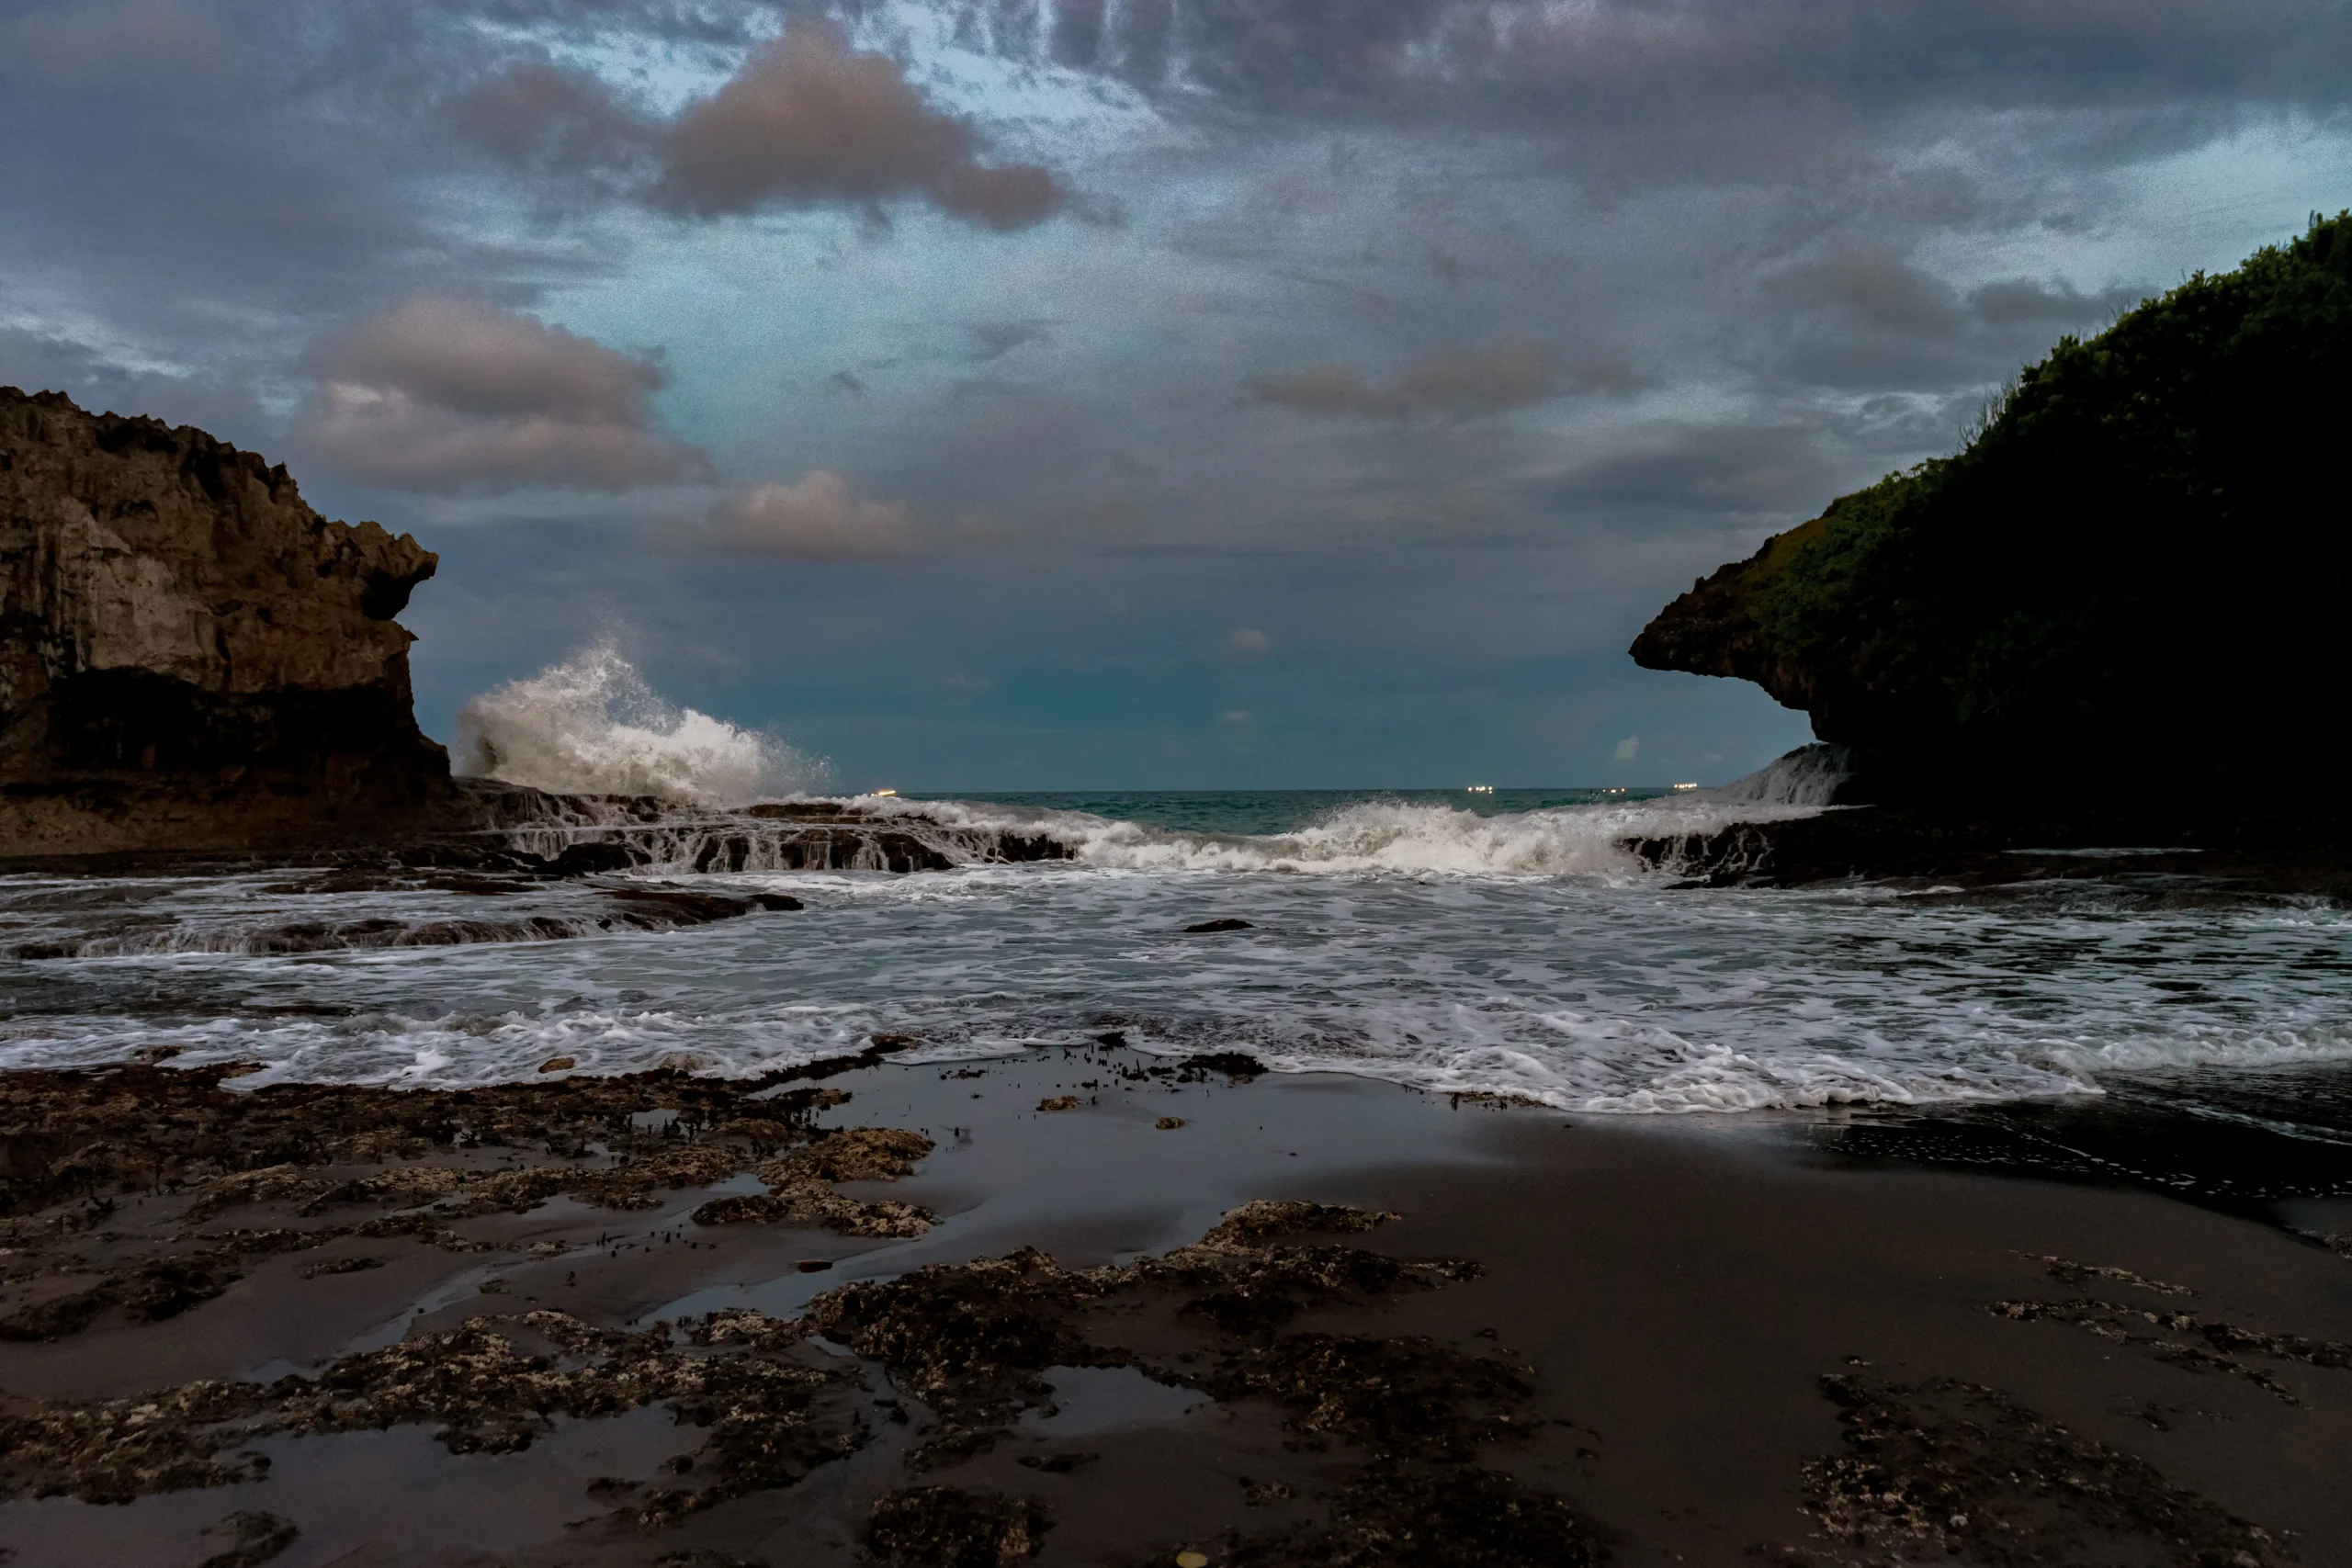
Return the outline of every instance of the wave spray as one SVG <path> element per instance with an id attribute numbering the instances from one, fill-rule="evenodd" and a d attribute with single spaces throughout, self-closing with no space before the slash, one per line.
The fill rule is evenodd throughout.
<path id="1" fill-rule="evenodd" d="M 560 793 L 646 795 L 706 807 L 733 806 L 806 789 L 823 781 L 828 766 L 773 737 L 662 699 L 611 639 L 602 639 L 533 676 L 510 682 L 469 702 L 460 713 L 455 772 Z"/>

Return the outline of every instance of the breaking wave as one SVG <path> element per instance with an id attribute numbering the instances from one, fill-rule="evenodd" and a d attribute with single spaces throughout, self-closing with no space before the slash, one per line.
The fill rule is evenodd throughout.
<path id="1" fill-rule="evenodd" d="M 2233 1076 L 2335 1068 L 2352 1060 L 2344 1005 L 2352 913 L 2319 906 L 2214 910 L 2112 899 L 2094 887 L 2017 904 L 1916 902 L 1858 888 L 1745 895 L 1562 876 L 1314 876 L 1097 870 L 1064 862 L 906 878 L 745 871 L 702 885 L 732 897 L 789 892 L 804 911 L 666 929 L 655 921 L 583 928 L 588 905 L 623 913 L 628 882 L 520 892 L 288 892 L 267 874 L 68 885 L 0 877 L 0 944 L 17 1011 L 0 1019 L 0 1061 L 11 1066 L 96 1066 L 167 1046 L 187 1065 L 240 1061 L 266 1068 L 247 1084 L 295 1079 L 472 1085 L 528 1079 L 554 1055 L 602 1074 L 692 1060 L 699 1070 L 747 1075 L 857 1051 L 881 1032 L 909 1044 L 899 1061 L 936 1064 L 1089 1042 L 1115 1027 L 1132 1047 L 1161 1056 L 1245 1051 L 1278 1072 L 1347 1072 L 1438 1091 L 1514 1095 L 1567 1111 L 1632 1115 L 2016 1100 L 2163 1084 L 2190 1100 Z M 1238 931 L 1193 931 L 1211 916 L 1243 921 Z"/>
<path id="2" fill-rule="evenodd" d="M 1825 807 L 1836 803 L 1838 789 L 1853 775 L 1853 757 L 1849 748 L 1830 743 L 1815 743 L 1795 749 L 1758 770 L 1727 784 L 1704 792 L 1711 799 L 1728 804 L 1757 804 Z"/>
<path id="3" fill-rule="evenodd" d="M 1694 795 L 1611 804 L 1577 805 L 1488 817 L 1433 803 L 1370 800 L 1340 807 L 1315 823 L 1283 834 L 1250 835 L 1182 831 L 1084 814 L 935 801 L 885 803 L 884 807 L 962 828 L 1041 832 L 1069 846 L 1080 864 L 1131 871 L 1553 877 L 1629 882 L 1647 875 L 1626 840 L 1696 838 L 1730 825 L 1814 815 L 1818 805 L 1712 798 Z"/>
<path id="4" fill-rule="evenodd" d="M 646 795 L 705 807 L 733 806 L 808 788 L 823 781 L 828 766 L 775 738 L 661 699 L 611 640 L 592 644 L 565 661 L 473 698 L 460 713 L 455 773 L 566 794 Z"/>

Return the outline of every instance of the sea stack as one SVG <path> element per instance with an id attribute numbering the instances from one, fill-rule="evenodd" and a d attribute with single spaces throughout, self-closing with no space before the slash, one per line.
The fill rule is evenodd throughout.
<path id="1" fill-rule="evenodd" d="M 413 713 L 406 631 L 394 621 L 438 558 L 376 524 L 330 522 L 303 502 L 287 470 L 190 427 L 84 411 L 62 394 L 0 388 L 0 857 L 295 849 L 373 841 L 443 818 L 455 799 L 446 751 L 419 732 Z"/>

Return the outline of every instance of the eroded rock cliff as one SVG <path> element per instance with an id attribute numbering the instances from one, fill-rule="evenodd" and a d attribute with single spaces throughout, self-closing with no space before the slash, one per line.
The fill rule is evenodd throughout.
<path id="1" fill-rule="evenodd" d="M 2024 373 L 1962 454 L 1888 477 L 1703 580 L 1654 619 L 1631 649 L 1641 665 L 1750 680 L 1812 716 L 1815 735 L 1861 752 L 1878 798 L 1926 800 L 2036 794 L 2058 784 L 2122 795 L 2244 805 L 2244 794 L 2336 773 L 2345 757 L 2344 629 L 2352 587 L 2352 524 L 2337 445 L 2352 426 L 2352 217 L 2338 217 L 2224 275 L 2198 276 L 2087 341 L 2066 340 Z"/>
<path id="2" fill-rule="evenodd" d="M 191 428 L 83 411 L 62 395 L 0 388 L 0 855 L 85 854 L 122 851 L 277 849 L 379 840 L 446 813 L 454 798 L 446 753 L 416 728 L 406 654 L 413 637 L 393 620 L 437 561 L 410 537 L 325 519 L 302 501 L 286 470 Z"/>

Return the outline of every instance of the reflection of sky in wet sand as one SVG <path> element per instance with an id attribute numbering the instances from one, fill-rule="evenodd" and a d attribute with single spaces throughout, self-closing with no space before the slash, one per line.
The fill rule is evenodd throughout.
<path id="1" fill-rule="evenodd" d="M 913 1178 L 880 1184 L 846 1184 L 844 1192 L 924 1203 L 943 1219 L 922 1237 L 880 1245 L 813 1236 L 810 1257 L 836 1258 L 831 1269 L 709 1288 L 649 1309 L 649 1316 L 677 1317 L 741 1305 L 789 1316 L 818 1292 L 854 1280 L 894 1277 L 919 1267 L 1038 1246 L 1069 1267 L 1125 1261 L 1196 1241 L 1229 1210 L 1256 1197 L 1327 1194 L 1317 1184 L 1365 1166 L 1401 1158 L 1441 1165 L 1482 1161 L 1470 1141 L 1484 1113 L 1379 1083 L 1332 1075 L 1272 1077 L 1238 1085 L 1213 1072 L 1195 1083 L 1115 1076 L 1160 1064 L 1136 1052 L 1048 1049 L 998 1061 L 867 1069 L 826 1080 L 852 1091 L 852 1101 L 824 1114 L 827 1125 L 892 1125 L 924 1131 L 938 1145 Z M 1070 1111 L 1038 1111 L 1040 1100 L 1074 1092 L 1083 1103 Z M 1184 1127 L 1160 1131 L 1159 1118 L 1183 1117 Z"/>

